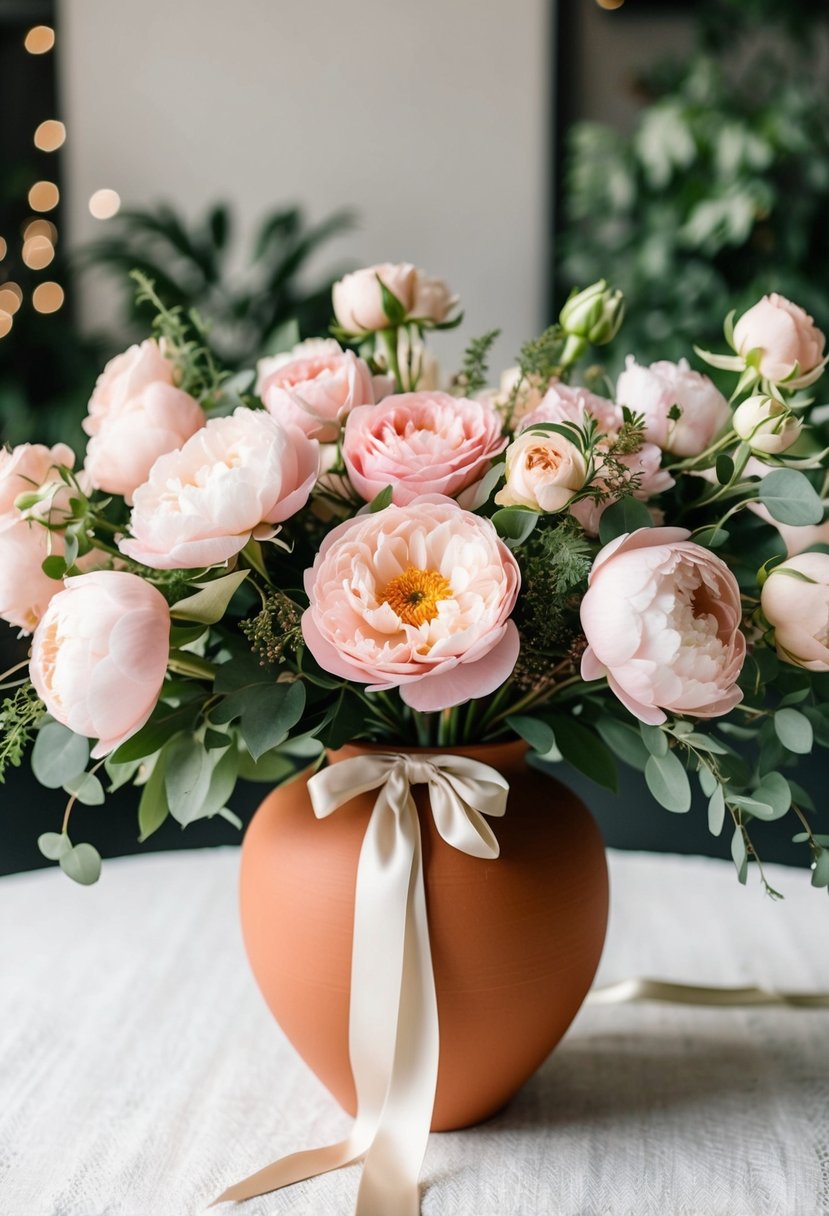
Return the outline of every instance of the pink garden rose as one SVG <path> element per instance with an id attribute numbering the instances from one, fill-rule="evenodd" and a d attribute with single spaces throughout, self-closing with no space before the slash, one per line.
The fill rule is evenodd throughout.
<path id="1" fill-rule="evenodd" d="M 395 504 L 402 507 L 423 494 L 441 494 L 452 497 L 479 481 L 496 455 L 502 452 L 508 441 L 502 436 L 499 416 L 492 407 L 480 402 L 451 396 L 441 392 L 416 392 L 390 396 L 376 406 L 357 407 L 348 417 L 343 438 L 343 456 L 353 487 L 368 503 L 386 486 L 391 485 Z"/>
<path id="2" fill-rule="evenodd" d="M 318 663 L 330 674 L 380 690 L 399 687 L 404 702 L 423 712 L 436 711 L 490 694 L 511 675 L 520 648 L 517 629 L 509 618 L 516 601 L 521 577 L 517 563 L 488 520 L 462 510 L 454 501 L 438 496 L 425 496 L 404 507 L 393 506 L 346 521 L 327 535 L 305 580 L 310 606 L 301 620 L 305 642 Z"/>
<path id="3" fill-rule="evenodd" d="M 588 472 L 584 456 L 576 445 L 558 432 L 523 430 L 510 444 L 506 451 L 504 487 L 495 495 L 495 502 L 502 507 L 524 507 L 540 513 L 553 513 L 563 510 L 576 492 L 583 487 Z"/>
<path id="4" fill-rule="evenodd" d="M 420 320 L 430 324 L 438 324 L 445 320 L 457 301 L 443 281 L 427 275 L 410 263 L 381 263 L 348 274 L 333 286 L 333 306 L 337 322 L 343 330 L 353 334 L 371 333 L 388 328 L 392 323 L 384 304 L 381 283 L 394 295 L 404 310 L 404 320 Z"/>
<path id="5" fill-rule="evenodd" d="M 196 400 L 175 385 L 175 367 L 155 340 L 148 339 L 111 360 L 98 379 L 83 426 L 90 438 L 84 466 L 92 487 L 110 493 L 121 495 L 130 503 L 135 489 L 147 480 L 152 465 L 159 456 L 176 449 L 205 424 L 205 414 Z"/>
<path id="6" fill-rule="evenodd" d="M 50 714 L 77 734 L 100 740 L 91 753 L 95 759 L 106 755 L 144 726 L 158 700 L 168 663 L 170 618 L 166 600 L 156 588 L 136 575 L 119 571 L 99 571 L 66 579 L 65 587 L 53 597 L 34 635 L 30 665 L 31 681 Z"/>
<path id="7" fill-rule="evenodd" d="M 787 388 L 800 388 L 812 383 L 822 371 L 825 337 L 805 310 L 777 293 L 768 294 L 741 316 L 734 327 L 733 338 L 734 348 L 744 359 L 753 351 L 760 350 L 759 369 L 761 376 L 773 383 L 786 383 Z"/>
<path id="8" fill-rule="evenodd" d="M 582 427 L 588 418 L 594 418 L 602 433 L 614 437 L 623 423 L 621 410 L 614 402 L 599 396 L 580 386 L 570 386 L 560 382 L 554 382 L 536 407 L 521 418 L 519 430 L 526 430 L 540 423 L 556 423 L 569 422 Z"/>
<path id="9" fill-rule="evenodd" d="M 631 355 L 626 362 L 626 369 L 617 380 L 617 402 L 646 417 L 645 436 L 647 440 L 678 456 L 693 456 L 702 453 L 726 426 L 731 416 L 727 401 L 708 377 L 691 370 L 686 360 L 682 359 L 677 363 L 659 361 L 647 367 L 638 365 Z M 676 419 L 671 416 L 677 408 L 680 414 Z"/>
<path id="10" fill-rule="evenodd" d="M 272 371 L 262 384 L 261 397 L 268 411 L 284 426 L 294 426 L 324 443 L 336 441 L 345 418 L 355 406 L 375 404 L 374 378 L 367 364 L 353 353 L 337 347 L 337 351 L 328 350 L 292 360 Z"/>
<path id="11" fill-rule="evenodd" d="M 711 552 L 688 540 L 689 532 L 678 528 L 641 529 L 620 537 L 603 548 L 595 559 L 581 607 L 581 623 L 589 645 L 582 656 L 581 675 L 586 681 L 607 677 L 609 688 L 635 717 L 652 725 L 666 721 L 666 711 L 704 718 L 726 715 L 743 697 L 736 683 L 744 662 L 746 642 L 740 630 L 741 606 L 739 587 L 728 567 Z"/>
<path id="12" fill-rule="evenodd" d="M 283 428 L 267 413 L 240 407 L 230 416 L 212 419 L 179 449 L 157 459 L 147 482 L 136 490 L 130 524 L 131 537 L 120 542 L 121 551 L 129 557 L 155 569 L 196 568 L 220 564 L 240 551 L 252 536 L 273 535 L 273 525 L 284 522 L 304 506 L 315 483 L 319 466 L 319 444 L 295 428 Z"/>
<path id="13" fill-rule="evenodd" d="M 75 455 L 66 444 L 58 444 L 51 448 L 38 444 L 23 444 L 11 450 L 0 449 L 0 617 L 25 633 L 33 631 L 52 598 L 61 588 L 62 584 L 46 575 L 42 569 L 42 561 L 51 554 L 63 556 L 64 543 L 61 532 L 49 532 L 37 519 L 59 520 L 68 502 L 69 490 L 56 476 L 56 466 L 74 467 Z M 43 488 L 44 499 L 25 516 L 14 504 L 19 495 Z"/>
<path id="14" fill-rule="evenodd" d="M 773 629 L 778 653 L 784 660 L 815 672 L 829 672 L 829 555 L 822 553 L 802 553 L 774 567 L 768 575 L 761 592 L 762 611 Z"/>
<path id="15" fill-rule="evenodd" d="M 254 393 L 261 398 L 264 387 L 271 376 L 282 368 L 298 359 L 322 357 L 341 354 L 344 348 L 333 338 L 308 338 L 294 345 L 290 350 L 262 357 L 256 362 L 256 375 Z"/>

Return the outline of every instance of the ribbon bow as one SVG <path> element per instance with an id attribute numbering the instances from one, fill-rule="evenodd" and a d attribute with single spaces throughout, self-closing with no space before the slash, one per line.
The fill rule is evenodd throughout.
<path id="1" fill-rule="evenodd" d="M 344 760 L 317 773 L 307 784 L 315 814 L 322 819 L 360 794 L 380 788 L 361 847 L 356 883 L 349 1023 L 349 1051 L 357 1098 L 357 1115 L 349 1137 L 335 1144 L 288 1155 L 225 1191 L 214 1203 L 250 1198 L 366 1158 L 354 1216 L 419 1216 L 418 1178 L 428 1138 L 436 1089 L 439 1049 L 438 1015 L 427 918 L 419 819 L 410 787 L 428 784 L 432 815 L 439 834 L 452 847 L 476 857 L 494 859 L 499 855 L 498 842 L 482 815 L 503 816 L 509 785 L 496 770 L 472 759 L 450 755 L 373 753 Z"/>

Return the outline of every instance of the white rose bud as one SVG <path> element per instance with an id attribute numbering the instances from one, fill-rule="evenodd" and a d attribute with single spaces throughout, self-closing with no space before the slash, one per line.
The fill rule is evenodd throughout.
<path id="1" fill-rule="evenodd" d="M 754 451 L 769 454 L 777 454 L 786 450 L 799 438 L 803 423 L 785 408 L 782 403 L 763 394 L 746 398 L 735 411 L 733 421 L 734 430 Z"/>
<path id="2" fill-rule="evenodd" d="M 559 512 L 566 507 L 575 493 L 583 487 L 587 474 L 586 461 L 579 449 L 559 432 L 530 430 L 521 433 L 506 450 L 506 483 L 494 498 L 501 507 L 523 506 L 542 513 Z"/>
<path id="3" fill-rule="evenodd" d="M 822 553 L 802 553 L 773 568 L 762 587 L 761 598 L 762 611 L 774 629 L 776 646 L 780 657 L 789 662 L 815 672 L 829 672 L 829 555 Z"/>

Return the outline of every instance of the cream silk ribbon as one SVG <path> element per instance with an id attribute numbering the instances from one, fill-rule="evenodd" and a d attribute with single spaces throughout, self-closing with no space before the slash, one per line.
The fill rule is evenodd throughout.
<path id="1" fill-rule="evenodd" d="M 471 759 L 453 755 L 372 753 L 341 761 L 312 776 L 308 787 L 315 814 L 322 819 L 360 794 L 379 789 L 361 848 L 356 882 L 349 1023 L 349 1051 L 357 1098 L 356 1120 L 347 1139 L 336 1144 L 288 1155 L 225 1191 L 214 1203 L 251 1198 L 365 1158 L 354 1216 L 418 1216 L 420 1210 L 418 1178 L 427 1142 L 435 1098 L 439 1049 L 438 1015 L 427 918 L 420 827 L 411 786 L 426 783 L 436 829 L 449 845 L 474 857 L 493 859 L 499 855 L 498 841 L 483 817 L 504 815 L 509 784 L 495 769 Z"/>

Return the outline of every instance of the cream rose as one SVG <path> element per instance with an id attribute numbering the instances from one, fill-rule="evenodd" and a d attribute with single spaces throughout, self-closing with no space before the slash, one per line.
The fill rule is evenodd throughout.
<path id="1" fill-rule="evenodd" d="M 775 641 L 779 655 L 788 662 L 815 672 L 829 672 L 829 555 L 822 553 L 802 553 L 773 568 L 764 583 L 761 594 L 762 611 L 774 630 Z"/>
<path id="2" fill-rule="evenodd" d="M 130 558 L 157 569 L 196 568 L 220 564 L 240 551 L 251 537 L 291 517 L 306 503 L 318 475 L 320 445 L 297 429 L 284 429 L 267 413 L 240 407 L 230 416 L 212 419 L 178 451 L 162 456 L 154 465 L 148 481 L 136 491 L 130 522 L 131 537 L 120 541 L 120 550 Z"/>
<path id="3" fill-rule="evenodd" d="M 346 521 L 329 533 L 304 581 L 310 605 L 301 622 L 306 645 L 322 668 L 339 677 L 381 689 L 399 687 L 402 699 L 418 711 L 433 712 L 490 694 L 510 676 L 519 652 L 518 632 L 510 618 L 521 579 L 516 561 L 487 520 L 467 512 L 443 496 L 425 496 L 404 507 L 393 506 Z"/>
<path id="4" fill-rule="evenodd" d="M 571 500 L 574 494 L 584 486 L 587 474 L 586 459 L 574 444 L 558 432 L 531 430 L 524 430 L 506 449 L 505 485 L 495 496 L 495 502 L 504 507 L 522 506 L 543 513 L 553 513 L 563 510 Z"/>
<path id="5" fill-rule="evenodd" d="M 691 370 L 686 360 L 682 359 L 677 363 L 659 361 L 647 367 L 639 366 L 630 355 L 626 362 L 626 369 L 618 378 L 616 394 L 618 403 L 645 417 L 645 438 L 665 450 L 679 456 L 693 456 L 702 453 L 726 426 L 731 416 L 727 401 L 708 377 Z"/>
<path id="6" fill-rule="evenodd" d="M 31 681 L 50 714 L 77 734 L 100 740 L 92 751 L 93 758 L 103 757 L 143 727 L 157 702 L 166 673 L 169 649 L 170 612 L 163 596 L 150 583 L 128 572 L 100 571 L 66 579 L 65 587 L 53 597 L 34 635 L 30 668 Z"/>
<path id="7" fill-rule="evenodd" d="M 744 662 L 746 643 L 741 630 L 741 595 L 736 580 L 726 565 L 711 552 L 688 540 L 689 532 L 676 528 L 651 528 L 621 536 L 602 549 L 595 560 L 580 610 L 582 626 L 589 645 L 582 658 L 581 673 L 585 681 L 607 677 L 609 688 L 634 716 L 649 724 L 665 722 L 666 711 L 704 719 L 724 715 L 743 699 L 737 681 Z"/>
<path id="8" fill-rule="evenodd" d="M 825 337 L 805 310 L 777 293 L 767 295 L 740 317 L 734 327 L 733 344 L 737 353 L 745 359 L 754 351 L 759 351 L 758 371 L 767 380 L 794 389 L 804 387 L 814 382 L 823 370 Z"/>

